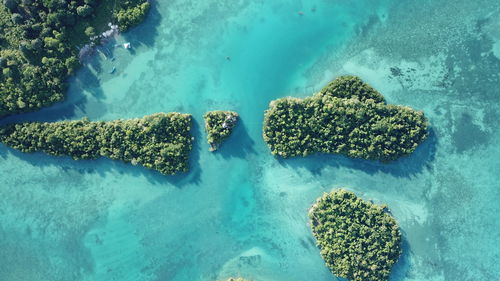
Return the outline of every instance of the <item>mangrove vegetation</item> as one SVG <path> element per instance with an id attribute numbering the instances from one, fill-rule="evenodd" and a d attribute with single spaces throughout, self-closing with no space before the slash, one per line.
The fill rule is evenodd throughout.
<path id="1" fill-rule="evenodd" d="M 208 143 L 210 144 L 210 151 L 214 151 L 218 149 L 223 142 L 230 136 L 233 130 L 237 123 L 239 117 L 236 112 L 228 111 L 211 111 L 204 114 L 205 127 L 207 134 Z"/>
<path id="2" fill-rule="evenodd" d="M 303 99 L 287 97 L 272 101 L 269 108 L 265 113 L 263 136 L 273 154 L 283 157 L 306 156 L 317 152 L 342 154 L 350 157 L 387 162 L 411 153 L 428 137 L 428 122 L 423 113 L 404 106 L 388 105 L 381 94 L 357 77 L 353 76 L 343 76 L 336 79 L 315 95 Z"/>
<path id="3" fill-rule="evenodd" d="M 123 31 L 143 20 L 149 8 L 148 0 L 75 0 L 71 1 L 49 0 L 0 0 L 0 116 L 16 113 L 36 110 L 62 100 L 66 89 L 66 79 L 79 65 L 78 48 L 92 41 L 99 34 L 109 28 L 108 23 L 116 23 L 119 29 Z"/>
<path id="4" fill-rule="evenodd" d="M 158 113 L 138 119 L 92 122 L 86 119 L 75 121 L 65 121 L 50 123 L 33 122 L 8 125 L 0 128 L 0 141 L 7 145 L 24 152 L 32 152 L 41 151 L 55 156 L 66 155 L 76 159 L 95 159 L 101 157 L 105 157 L 126 162 L 156 170 L 163 174 L 170 175 L 180 172 L 188 172 L 188 161 L 190 152 L 192 148 L 191 123 L 191 115 L 176 113 Z"/>
<path id="5" fill-rule="evenodd" d="M 386 207 L 373 204 L 357 197 L 354 193 L 340 189 L 323 195 L 312 207 L 309 213 L 312 231 L 315 237 L 322 256 L 330 270 L 336 275 L 352 281 L 387 281 L 392 267 L 397 261 L 401 253 L 401 236 L 399 228 L 394 218 L 385 211 Z"/>

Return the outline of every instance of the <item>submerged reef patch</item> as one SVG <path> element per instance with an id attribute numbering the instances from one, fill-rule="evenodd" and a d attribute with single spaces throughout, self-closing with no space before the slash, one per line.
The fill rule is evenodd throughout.
<path id="1" fill-rule="evenodd" d="M 411 153 L 428 137 L 428 122 L 423 113 L 404 106 L 390 105 L 386 104 L 383 96 L 377 91 L 357 77 L 353 76 L 342 76 L 332 82 L 315 95 L 303 99 L 287 97 L 272 101 L 269 108 L 265 113 L 263 136 L 273 154 L 284 157 L 305 156 L 318 152 L 327 153 L 338 153 L 351 157 L 371 160 L 390 161 Z"/>
<path id="2" fill-rule="evenodd" d="M 330 270 L 336 275 L 354 281 L 384 281 L 388 280 L 392 266 L 395 264 L 401 254 L 401 234 L 397 223 L 394 218 L 385 211 L 386 207 L 373 204 L 358 198 L 354 193 L 340 189 L 321 196 L 310 210 L 311 227 L 322 256 Z"/>
<path id="3" fill-rule="evenodd" d="M 141 165 L 167 175 L 188 171 L 188 159 L 192 148 L 191 125 L 191 115 L 176 113 L 158 113 L 138 119 L 92 122 L 86 119 L 75 121 L 65 121 L 50 123 L 33 122 L 29 123 L 13 124 L 0 128 L 0 141 L 7 145 L 24 152 L 31 152 L 42 151 L 51 155 L 60 156 L 64 155 L 69 156 L 76 160 L 81 159 L 94 159 L 103 157 Z"/>

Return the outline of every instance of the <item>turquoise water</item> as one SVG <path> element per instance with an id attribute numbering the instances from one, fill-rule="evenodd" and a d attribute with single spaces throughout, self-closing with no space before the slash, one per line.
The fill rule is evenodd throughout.
<path id="1" fill-rule="evenodd" d="M 404 232 L 404 254 L 393 270 L 392 281 L 500 280 L 500 183 L 500 133 L 497 123 L 500 117 L 500 2 L 492 0 L 449 0 L 269 1 L 174 0 L 156 2 L 146 23 L 117 39 L 117 43 L 132 42 L 132 51 L 107 46 L 117 60 L 111 61 L 102 55 L 95 56 L 71 79 L 67 101 L 39 112 L 6 118 L 3 122 L 31 120 L 51 121 L 89 117 L 92 121 L 139 117 L 156 112 L 178 111 L 192 114 L 197 123 L 190 173 L 168 178 L 152 171 L 110 160 L 76 161 L 63 157 L 51 157 L 40 153 L 24 154 L 0 145 L 0 280 L 17 281 L 171 280 L 180 281 L 215 280 L 237 275 L 257 280 L 281 281 L 338 280 L 325 267 L 308 227 L 307 209 L 319 195 L 336 187 L 345 187 L 368 199 L 388 204 Z M 288 95 L 302 97 L 309 95 L 340 74 L 357 74 L 382 92 L 390 103 L 409 105 L 426 113 L 432 125 L 431 137 L 409 157 L 387 165 L 335 156 L 317 156 L 301 159 L 280 160 L 271 156 L 261 137 L 263 112 L 272 99 Z M 215 109 L 239 111 L 243 122 L 218 153 L 209 153 L 203 132 L 202 114 Z M 116 74 L 107 73 L 114 65 Z"/>

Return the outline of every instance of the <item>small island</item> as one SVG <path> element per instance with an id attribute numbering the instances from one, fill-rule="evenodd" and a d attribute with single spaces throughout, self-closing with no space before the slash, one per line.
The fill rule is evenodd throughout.
<path id="1" fill-rule="evenodd" d="M 353 76 L 343 76 L 336 79 L 315 95 L 303 99 L 287 97 L 272 101 L 269 108 L 265 113 L 263 136 L 272 153 L 281 157 L 306 156 L 317 152 L 341 154 L 351 157 L 388 162 L 412 153 L 428 136 L 428 122 L 423 113 L 404 106 L 388 105 L 381 94 L 357 77 Z"/>
<path id="2" fill-rule="evenodd" d="M 204 114 L 205 127 L 207 134 L 208 143 L 210 144 L 210 151 L 216 151 L 220 146 L 231 134 L 238 121 L 239 116 L 236 112 L 230 111 L 211 111 Z"/>
<path id="3" fill-rule="evenodd" d="M 64 1 L 30 1 L 2 0 L 0 6 L 0 117 L 11 114 L 36 110 L 61 101 L 64 97 L 67 79 L 79 66 L 79 54 L 85 50 L 92 50 L 91 45 L 100 44 L 100 40 L 113 36 L 118 30 L 123 31 L 143 21 L 150 7 L 148 0 L 86 0 Z M 110 22 L 115 24 L 110 26 Z"/>
<path id="4" fill-rule="evenodd" d="M 92 122 L 86 119 L 75 121 L 65 121 L 50 123 L 44 123 L 34 122 L 8 125 L 0 128 L 0 142 L 24 152 L 34 152 L 39 151 L 58 156 L 69 156 L 76 160 L 81 159 L 95 159 L 101 157 L 107 157 L 115 160 L 119 160 L 159 171 L 161 174 L 170 175 L 188 171 L 188 165 L 189 155 L 192 148 L 192 137 L 190 132 L 192 125 L 191 115 L 176 113 L 158 113 L 138 119 Z"/>
<path id="5" fill-rule="evenodd" d="M 323 195 L 312 207 L 309 212 L 312 231 L 328 268 L 336 275 L 352 281 L 387 281 L 392 267 L 397 261 L 401 253 L 401 234 L 397 223 L 394 218 L 385 211 L 386 207 L 373 204 L 357 197 L 354 193 L 340 189 Z"/>

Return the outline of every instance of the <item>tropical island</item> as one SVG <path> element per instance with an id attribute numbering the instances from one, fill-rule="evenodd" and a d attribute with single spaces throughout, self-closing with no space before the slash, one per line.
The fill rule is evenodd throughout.
<path id="1" fill-rule="evenodd" d="M 315 153 L 332 153 L 341 154 L 351 157 L 371 160 L 392 161 L 411 153 L 428 137 L 428 122 L 423 113 L 404 106 L 388 105 L 381 94 L 356 76 L 343 76 L 336 79 L 315 95 L 303 99 L 287 97 L 272 101 L 269 108 L 265 113 L 263 136 L 272 153 L 282 157 L 305 156 Z"/>
<path id="2" fill-rule="evenodd" d="M 188 165 L 189 155 L 192 148 L 191 124 L 192 120 L 191 115 L 176 113 L 158 113 L 138 119 L 92 122 L 86 119 L 74 121 L 65 121 L 50 123 L 33 122 L 8 125 L 0 128 L 0 142 L 24 152 L 32 152 L 41 151 L 51 155 L 61 156 L 66 155 L 76 160 L 81 159 L 95 159 L 101 157 L 105 157 L 126 162 L 156 170 L 163 174 L 170 175 L 188 171 Z"/>
<path id="3" fill-rule="evenodd" d="M 312 231 L 328 268 L 336 275 L 352 281 L 387 281 L 392 267 L 397 261 L 401 253 L 401 234 L 397 223 L 394 218 L 385 211 L 386 207 L 373 204 L 357 197 L 354 193 L 340 189 L 323 195 L 312 207 L 309 212 Z"/>
<path id="4" fill-rule="evenodd" d="M 81 0 L 69 1 L 47 0 L 1 0 L 0 5 L 0 116 L 36 110 L 62 100 L 65 94 L 67 77 L 72 74 L 79 65 L 78 48 L 90 44 L 98 44 L 106 32 L 111 36 L 114 32 L 113 27 L 108 26 L 110 22 L 115 23 L 121 32 L 139 23 L 145 18 L 150 6 L 148 0 Z"/>
<path id="5" fill-rule="evenodd" d="M 236 112 L 230 111 L 211 111 L 204 114 L 205 127 L 207 134 L 208 143 L 210 144 L 210 151 L 216 151 L 220 146 L 231 134 L 238 121 L 239 116 Z"/>

